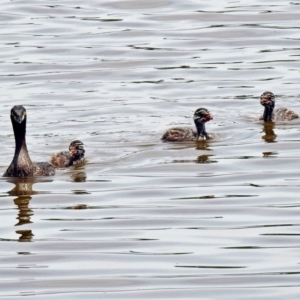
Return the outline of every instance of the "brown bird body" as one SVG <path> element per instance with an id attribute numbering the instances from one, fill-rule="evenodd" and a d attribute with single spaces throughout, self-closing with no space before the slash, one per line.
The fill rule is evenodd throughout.
<path id="1" fill-rule="evenodd" d="M 86 162 L 86 158 L 84 157 L 85 153 L 84 145 L 81 141 L 77 140 L 71 142 L 69 147 L 69 151 L 63 151 L 52 155 L 51 159 L 51 163 L 54 167 L 59 168 L 69 167 L 72 166 L 85 163 Z"/>
<path id="2" fill-rule="evenodd" d="M 170 129 L 169 129 L 163 134 L 162 139 L 163 140 L 169 141 L 171 142 L 190 141 L 196 141 L 197 137 L 197 132 L 191 128 L 187 127 L 175 127 Z"/>
<path id="3" fill-rule="evenodd" d="M 207 109 L 203 108 L 200 108 L 195 111 L 194 116 L 194 120 L 196 128 L 196 130 L 193 129 L 188 127 L 176 127 L 168 129 L 163 135 L 162 138 L 163 141 L 173 142 L 192 141 L 197 141 L 202 139 L 205 140 L 212 139 L 212 137 L 206 132 L 205 127 L 205 123 L 214 118 L 212 116 Z"/>
<path id="4" fill-rule="evenodd" d="M 55 174 L 55 170 L 50 164 L 46 162 L 42 162 L 34 163 L 32 162 L 28 153 L 26 142 L 26 120 L 27 122 L 26 110 L 23 106 L 14 106 L 11 110 L 11 120 L 13 128 L 15 140 L 15 153 L 12 161 L 6 171 L 3 175 L 5 177 L 20 177 L 43 176 L 50 176 Z"/>

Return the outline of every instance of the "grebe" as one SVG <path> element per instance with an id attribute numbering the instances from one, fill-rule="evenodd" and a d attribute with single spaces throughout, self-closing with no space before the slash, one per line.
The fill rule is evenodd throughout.
<path id="1" fill-rule="evenodd" d="M 212 137 L 208 135 L 208 134 L 205 129 L 205 123 L 213 119 L 213 118 L 209 111 L 205 108 L 200 108 L 195 111 L 193 119 L 196 127 L 196 132 L 194 129 L 187 127 L 176 127 L 169 129 L 163 134 L 162 139 L 164 141 L 178 142 L 185 141 L 198 141 L 199 139 L 203 139 L 207 140 L 212 139 Z"/>
<path id="2" fill-rule="evenodd" d="M 15 151 L 13 159 L 11 163 L 6 171 L 3 175 L 5 177 L 20 177 L 43 176 L 50 176 L 54 175 L 55 171 L 52 165 L 46 162 L 33 163 L 30 158 L 28 152 L 26 142 L 26 123 L 27 119 L 26 110 L 22 105 L 17 105 L 12 108 L 10 116 L 13 128 L 15 140 Z"/>
<path id="3" fill-rule="evenodd" d="M 51 158 L 51 163 L 54 167 L 59 168 L 69 167 L 75 165 L 84 163 L 86 160 L 84 156 L 85 152 L 84 145 L 81 141 L 77 140 L 75 140 L 70 143 L 69 147 L 69 151 L 64 151 L 54 154 Z"/>
<path id="4" fill-rule="evenodd" d="M 275 96 L 272 92 L 268 91 L 266 91 L 261 95 L 260 100 L 261 105 L 265 107 L 264 111 L 263 116 L 260 117 L 259 120 L 263 120 L 264 122 L 273 121 L 289 121 L 295 119 L 299 117 L 295 112 L 289 109 L 285 108 L 278 108 L 274 109 L 275 107 Z"/>

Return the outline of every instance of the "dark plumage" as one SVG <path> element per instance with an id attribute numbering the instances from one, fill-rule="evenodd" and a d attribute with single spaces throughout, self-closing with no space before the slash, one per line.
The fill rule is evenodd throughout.
<path id="1" fill-rule="evenodd" d="M 69 151 L 64 151 L 54 154 L 51 158 L 51 163 L 54 167 L 59 168 L 69 167 L 75 165 L 84 163 L 86 160 L 84 156 L 85 154 L 84 144 L 80 141 L 79 140 L 75 140 L 71 142 L 69 147 Z"/>
<path id="2" fill-rule="evenodd" d="M 6 177 L 19 177 L 42 176 L 47 176 L 54 175 L 55 171 L 53 167 L 49 163 L 45 162 L 33 163 L 30 158 L 28 152 L 26 142 L 26 123 L 27 119 L 26 110 L 23 106 L 19 105 L 15 106 L 11 109 L 11 114 L 10 116 L 13 128 L 15 140 L 15 153 L 12 161 L 10 165 L 6 171 L 3 176 Z"/>
<path id="3" fill-rule="evenodd" d="M 195 111 L 193 119 L 196 127 L 196 131 L 191 128 L 187 127 L 176 127 L 169 129 L 163 134 L 162 139 L 164 141 L 176 142 L 187 141 L 198 141 L 199 139 L 203 139 L 207 140 L 212 138 L 212 137 L 208 135 L 205 129 L 205 123 L 213 119 L 212 115 L 210 113 L 207 109 L 203 108 L 200 108 Z"/>
<path id="4" fill-rule="evenodd" d="M 275 121 L 289 121 L 295 119 L 299 117 L 295 112 L 289 109 L 285 108 L 278 108 L 274 109 L 275 107 L 275 96 L 272 92 L 266 91 L 261 95 L 260 100 L 261 105 L 265 107 L 264 111 L 263 116 L 260 117 L 259 120 L 263 120 L 264 122 Z"/>

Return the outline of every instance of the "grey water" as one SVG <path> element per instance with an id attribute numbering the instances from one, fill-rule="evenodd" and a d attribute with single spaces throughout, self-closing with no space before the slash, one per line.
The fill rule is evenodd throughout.
<path id="1" fill-rule="evenodd" d="M 27 295 L 33 299 L 184 299 L 300 299 L 300 174 L 299 170 L 300 120 L 264 125 L 255 119 L 264 111 L 258 100 L 262 92 L 269 90 L 276 94 L 276 107 L 289 107 L 300 114 L 300 36 L 299 31 L 300 1 L 195 1 L 149 0 L 71 1 L 5 0 L 1 2 L 0 23 L 0 111 L 1 141 L 0 173 L 3 174 L 13 157 L 14 141 L 9 114 L 13 105 L 24 105 L 27 110 L 27 144 L 32 161 L 48 161 L 53 153 L 68 149 L 69 142 L 79 138 L 85 145 L 88 162 L 85 166 L 58 170 L 55 176 L 27 179 L 0 178 L 0 299 L 19 299 Z M 208 132 L 214 135 L 214 140 L 200 143 L 163 143 L 160 139 L 166 129 L 176 125 L 193 126 L 192 113 L 199 107 L 207 107 L 215 118 L 206 124 Z"/>

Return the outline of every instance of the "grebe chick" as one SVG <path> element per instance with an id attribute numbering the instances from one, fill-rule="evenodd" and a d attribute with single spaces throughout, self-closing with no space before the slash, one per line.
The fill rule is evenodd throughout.
<path id="1" fill-rule="evenodd" d="M 84 156 L 85 152 L 84 145 L 81 141 L 77 140 L 75 140 L 70 143 L 69 147 L 69 151 L 64 151 L 54 154 L 51 158 L 51 163 L 54 167 L 59 168 L 69 167 L 75 165 L 84 163 L 86 160 Z"/>
<path id="2" fill-rule="evenodd" d="M 17 105 L 12 108 L 10 116 L 13 128 L 15 140 L 15 151 L 13 159 L 11 163 L 6 171 L 3 175 L 5 177 L 20 177 L 43 176 L 49 176 L 54 175 L 55 171 L 53 167 L 48 162 L 34 163 L 32 162 L 29 156 L 26 143 L 26 123 L 27 119 L 26 110 L 23 106 Z"/>
<path id="3" fill-rule="evenodd" d="M 169 129 L 163 134 L 162 139 L 164 141 L 176 142 L 187 141 L 197 141 L 201 139 L 209 140 L 213 137 L 209 136 L 205 129 L 205 123 L 213 119 L 212 115 L 210 113 L 207 109 L 203 108 L 200 108 L 195 111 L 193 119 L 196 127 L 196 132 L 194 129 L 187 127 L 176 127 Z"/>
<path id="4" fill-rule="evenodd" d="M 260 117 L 259 120 L 263 120 L 264 122 L 273 121 L 289 121 L 295 119 L 299 117 L 295 112 L 289 109 L 285 108 L 278 108 L 274 109 L 275 107 L 275 96 L 272 92 L 266 91 L 261 95 L 260 100 L 261 105 L 265 107 L 264 111 L 263 116 Z"/>

